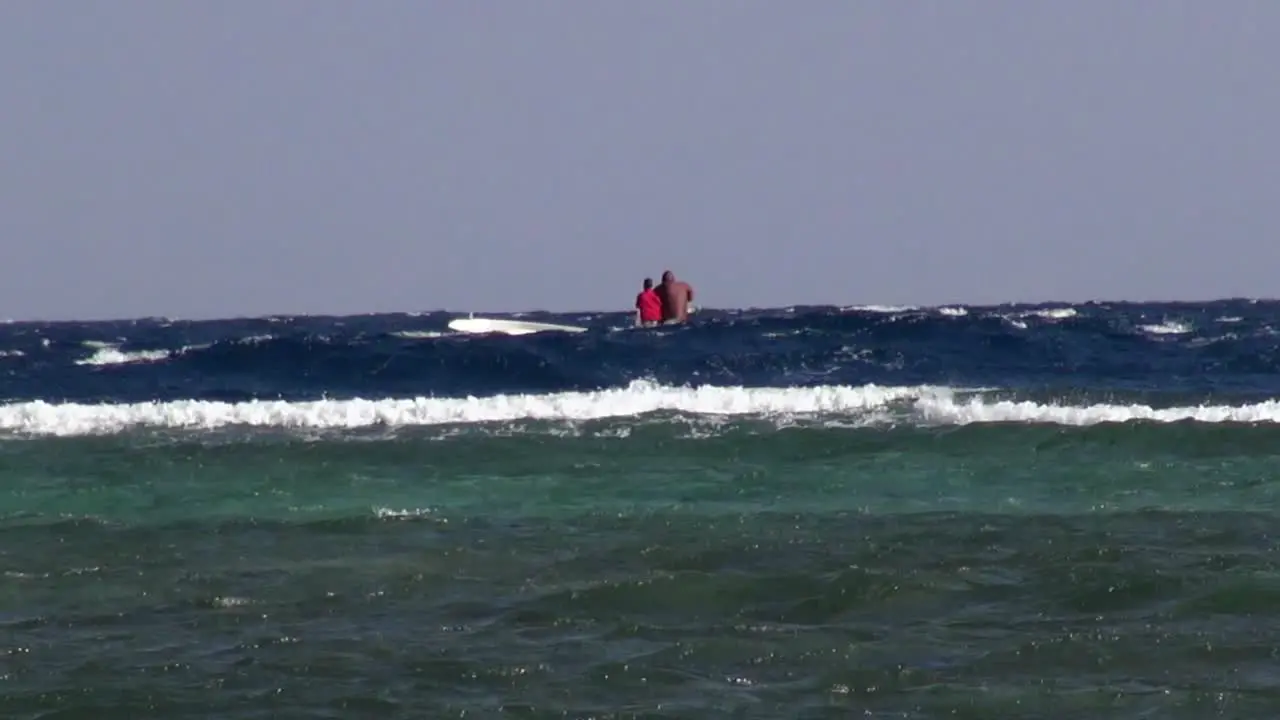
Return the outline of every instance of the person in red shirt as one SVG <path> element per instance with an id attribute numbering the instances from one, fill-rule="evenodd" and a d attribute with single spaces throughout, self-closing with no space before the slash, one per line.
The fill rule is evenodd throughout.
<path id="1" fill-rule="evenodd" d="M 637 295 L 635 307 L 637 312 L 636 319 L 636 325 L 644 327 L 651 327 L 661 322 L 663 318 L 663 311 L 661 299 L 653 288 L 653 282 L 651 278 L 645 278 L 643 282 L 643 291 Z"/>

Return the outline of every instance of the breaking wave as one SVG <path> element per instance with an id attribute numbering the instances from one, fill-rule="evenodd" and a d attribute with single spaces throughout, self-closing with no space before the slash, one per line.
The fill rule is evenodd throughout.
<path id="1" fill-rule="evenodd" d="M 518 421 L 571 422 L 643 418 L 664 413 L 683 416 L 829 423 L 847 427 L 880 427 L 900 424 L 929 425 L 965 425 L 975 423 L 1039 423 L 1075 426 L 1129 422 L 1272 423 L 1280 421 L 1280 402 L 1272 400 L 1249 404 L 1157 407 L 1141 404 L 1069 404 L 1000 398 L 1000 391 L 933 386 L 885 387 L 875 385 L 759 388 L 719 386 L 673 387 L 637 380 L 626 387 L 599 391 L 456 398 L 366 399 L 225 402 L 193 400 L 116 404 L 24 402 L 0 406 L 0 430 L 13 436 L 69 436 L 117 433 L 136 429 L 205 430 L 240 427 L 253 428 L 347 430 L 362 428 L 500 424 Z"/>
<path id="2" fill-rule="evenodd" d="M 512 336 L 459 334 L 447 326 L 454 313 L 240 319 L 203 322 L 144 320 L 109 323 L 13 323 L 0 326 L 0 432 L 12 436 L 57 436 L 114 433 L 140 428 L 187 430 L 230 428 L 356 429 L 541 422 L 623 421 L 667 416 L 834 424 L 857 427 L 1040 423 L 1074 426 L 1118 422 L 1274 423 L 1280 377 L 1280 302 L 1227 300 L 1208 303 L 1076 304 L 916 307 L 903 306 L 799 307 L 757 310 L 703 310 L 686 326 L 633 330 L 628 313 L 517 314 L 528 320 L 586 327 L 587 333 Z"/>

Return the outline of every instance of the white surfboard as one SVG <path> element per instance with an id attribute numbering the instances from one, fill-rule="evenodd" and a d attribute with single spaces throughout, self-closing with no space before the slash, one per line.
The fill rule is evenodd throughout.
<path id="1" fill-rule="evenodd" d="M 541 332 L 564 332 L 577 333 L 586 332 L 587 328 L 575 326 L 491 318 L 466 317 L 468 318 L 456 318 L 448 322 L 448 327 L 454 331 L 472 334 L 482 334 L 497 333 L 511 335 L 523 335 Z"/>

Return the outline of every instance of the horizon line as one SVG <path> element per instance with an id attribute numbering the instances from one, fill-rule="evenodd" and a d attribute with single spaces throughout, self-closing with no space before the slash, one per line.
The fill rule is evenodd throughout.
<path id="1" fill-rule="evenodd" d="M 630 315 L 634 310 L 607 309 L 556 310 L 536 309 L 480 311 L 438 308 L 430 310 L 380 310 L 339 313 L 294 313 L 286 312 L 185 317 L 164 315 L 108 316 L 93 318 L 8 318 L 0 322 L 4 325 L 99 323 L 107 324 L 162 320 L 170 322 L 208 322 L 256 320 L 275 318 L 340 318 L 402 315 L 409 316 L 422 316 L 444 314 L 464 316 L 471 315 Z M 1086 300 L 1031 300 L 969 303 L 965 302 L 949 302 L 921 304 L 860 302 L 856 303 L 800 303 L 787 305 L 765 306 L 758 305 L 713 307 L 695 304 L 699 311 L 779 311 L 803 308 L 834 308 L 846 311 L 855 311 L 861 308 L 901 308 L 904 312 L 912 310 L 933 310 L 949 307 L 976 309 L 1054 305 L 1068 307 L 1086 305 L 1203 305 L 1232 302 L 1273 303 L 1278 298 L 1232 296 L 1188 300 L 1164 300 L 1158 299 L 1134 300 L 1097 298 Z"/>

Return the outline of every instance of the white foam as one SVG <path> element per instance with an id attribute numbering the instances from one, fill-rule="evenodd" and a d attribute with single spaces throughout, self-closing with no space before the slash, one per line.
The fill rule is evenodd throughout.
<path id="1" fill-rule="evenodd" d="M 169 358 L 171 353 L 167 350 L 156 350 L 127 352 L 121 351 L 115 347 L 108 346 L 98 348 L 91 357 L 74 361 L 78 365 L 84 365 L 99 366 L 153 362 Z"/>
<path id="2" fill-rule="evenodd" d="M 1166 321 L 1161 323 L 1142 325 L 1138 328 L 1147 333 L 1160 335 L 1175 334 L 1185 334 L 1191 332 L 1193 328 L 1190 324 L 1184 322 L 1174 321 Z"/>
<path id="3" fill-rule="evenodd" d="M 932 397 L 924 396 L 915 402 L 914 409 L 925 422 L 944 425 L 980 423 L 1039 423 L 1076 426 L 1143 421 L 1167 423 L 1189 421 L 1205 423 L 1280 423 L 1280 402 L 1273 400 L 1247 405 L 1189 406 L 1165 408 L 1156 408 L 1146 405 L 1097 404 L 1081 406 L 1043 404 L 1027 401 L 995 401 L 973 398 L 962 401 L 946 396 Z"/>
<path id="4" fill-rule="evenodd" d="M 380 519 L 414 519 L 430 517 L 436 514 L 436 511 L 430 508 L 398 509 L 400 510 L 384 507 L 375 507 L 373 511 L 376 517 Z"/>
<path id="5" fill-rule="evenodd" d="M 1043 309 L 1028 311 L 1019 314 L 1020 317 L 1037 317 L 1050 320 L 1069 319 L 1078 315 L 1078 311 L 1073 308 L 1049 308 Z"/>
<path id="6" fill-rule="evenodd" d="M 664 410 L 704 415 L 848 414 L 927 394 L 950 394 L 950 389 L 926 387 L 830 386 L 807 388 L 671 387 L 638 380 L 625 388 L 593 392 L 572 392 L 538 395 L 498 395 L 493 397 L 323 400 L 300 402 L 278 401 L 221 402 L 192 400 L 128 404 L 55 404 L 39 401 L 0 405 L 0 430 L 25 434 L 66 436 L 117 432 L 138 427 L 177 429 L 213 429 L 231 426 L 324 429 L 478 423 L 523 420 L 585 420 L 638 415 Z"/>
<path id="7" fill-rule="evenodd" d="M 1073 405 L 995 399 L 977 390 L 940 387 L 828 386 L 802 388 L 670 387 L 639 380 L 624 388 L 603 391 L 483 397 L 349 400 L 217 402 L 192 400 L 129 404 L 54 404 L 38 401 L 0 405 L 0 433 L 22 436 L 72 436 L 116 433 L 135 428 L 209 430 L 236 426 L 304 430 L 355 429 L 377 426 L 461 426 L 495 422 L 518 434 L 530 430 L 507 424 L 522 421 L 579 421 L 640 416 L 661 411 L 675 411 L 718 426 L 738 418 L 769 418 L 783 426 L 797 418 L 834 427 L 876 427 L 890 424 L 963 425 L 978 423 L 1041 423 L 1078 426 L 1139 421 L 1163 422 L 1242 423 L 1280 423 L 1280 400 L 1252 404 L 1156 408 L 1146 405 L 1101 404 Z"/>
<path id="8" fill-rule="evenodd" d="M 999 317 L 1012 326 L 1019 329 L 1027 329 L 1029 326 L 1026 320 L 1030 318 L 1037 318 L 1041 320 L 1052 321 L 1062 320 L 1075 317 L 1079 314 L 1075 308 L 1049 308 L 1023 311 L 1010 314 L 1000 314 Z"/>
<path id="9" fill-rule="evenodd" d="M 420 331 L 406 330 L 392 332 L 391 335 L 407 339 L 425 339 L 438 338 L 461 334 L 455 332 L 433 331 Z"/>
<path id="10" fill-rule="evenodd" d="M 86 341 L 81 344 L 95 349 L 94 354 L 89 357 L 74 361 L 77 365 L 100 366 L 157 362 L 180 356 L 192 351 L 211 348 L 212 342 L 186 346 L 171 350 L 122 351 L 116 345 L 97 341 Z M 239 344 L 254 345 L 273 340 L 275 336 L 268 334 L 245 336 L 232 341 Z"/>
<path id="11" fill-rule="evenodd" d="M 913 306 L 875 305 L 856 305 L 841 308 L 842 311 L 856 311 L 878 313 L 889 314 L 916 311 L 919 307 Z"/>

